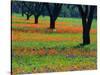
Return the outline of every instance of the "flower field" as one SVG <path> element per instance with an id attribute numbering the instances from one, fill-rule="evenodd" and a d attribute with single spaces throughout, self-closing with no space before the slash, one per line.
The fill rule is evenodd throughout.
<path id="1" fill-rule="evenodd" d="M 49 20 L 50 20 L 48 16 L 43 17 L 42 15 L 39 19 L 39 23 L 38 24 L 34 24 L 34 19 L 33 15 L 30 19 L 31 20 L 26 20 L 26 19 L 25 15 L 23 18 L 20 14 L 12 14 L 12 53 L 12 71 L 13 75 L 24 73 L 36 73 L 49 72 L 53 72 L 70 71 L 89 70 L 93 70 L 97 68 L 97 39 L 96 26 L 97 24 L 95 19 L 93 20 L 92 27 L 90 32 L 91 40 L 91 44 L 84 47 L 78 47 L 76 46 L 82 42 L 82 26 L 81 19 L 79 18 L 63 18 L 59 17 L 56 22 L 56 29 L 53 31 L 49 29 Z"/>

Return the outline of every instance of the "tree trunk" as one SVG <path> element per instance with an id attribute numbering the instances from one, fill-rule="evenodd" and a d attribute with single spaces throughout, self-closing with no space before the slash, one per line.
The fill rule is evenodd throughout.
<path id="1" fill-rule="evenodd" d="M 90 44 L 90 33 L 91 23 L 90 25 L 85 15 L 83 15 L 82 18 L 83 31 L 83 45 L 87 45 Z"/>
<path id="2" fill-rule="evenodd" d="M 28 14 L 27 16 L 27 20 L 29 20 L 30 16 Z"/>
<path id="3" fill-rule="evenodd" d="M 83 45 L 87 45 L 90 44 L 90 27 L 89 29 L 90 23 L 89 25 L 87 19 L 85 15 L 83 15 L 82 18 L 83 31 Z"/>
<path id="4" fill-rule="evenodd" d="M 22 11 L 22 15 L 24 18 L 24 13 Z"/>
<path id="5" fill-rule="evenodd" d="M 88 18 L 87 19 L 84 15 L 82 19 L 84 20 L 82 20 L 83 26 L 83 45 L 87 45 L 90 44 L 90 31 L 93 19 L 93 15 L 95 7 L 90 7 L 90 10 Z M 85 18 L 84 19 L 84 17 L 85 17 Z"/>
<path id="6" fill-rule="evenodd" d="M 39 16 L 35 16 L 35 24 L 38 24 L 38 20 Z"/>
<path id="7" fill-rule="evenodd" d="M 83 28 L 83 45 L 86 45 L 90 44 L 90 29 L 85 25 Z"/>
<path id="8" fill-rule="evenodd" d="M 51 16 L 50 19 L 50 29 L 55 29 L 55 21 Z"/>
<path id="9" fill-rule="evenodd" d="M 22 15 L 24 18 L 24 12 L 22 10 Z"/>
<path id="10" fill-rule="evenodd" d="M 24 16 L 24 14 L 23 5 L 21 8 L 22 16 Z"/>
<path id="11" fill-rule="evenodd" d="M 86 45 L 90 44 L 90 31 L 93 18 L 93 14 L 94 12 L 95 6 L 90 6 L 90 10 L 89 11 L 88 6 L 85 6 L 85 12 L 82 7 L 83 6 L 78 5 L 78 7 L 80 14 L 82 18 L 83 32 L 83 43 L 82 44 L 83 46 Z"/>

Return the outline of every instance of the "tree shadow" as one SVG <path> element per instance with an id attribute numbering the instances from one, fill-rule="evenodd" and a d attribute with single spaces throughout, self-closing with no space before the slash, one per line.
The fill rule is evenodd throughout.
<path id="1" fill-rule="evenodd" d="M 86 45 L 82 43 L 81 43 L 77 45 L 72 47 L 73 48 L 84 48 Z"/>

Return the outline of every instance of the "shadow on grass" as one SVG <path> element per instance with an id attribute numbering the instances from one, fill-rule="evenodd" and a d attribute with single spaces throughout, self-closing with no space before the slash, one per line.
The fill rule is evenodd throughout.
<path id="1" fill-rule="evenodd" d="M 73 48 L 83 48 L 89 44 L 86 45 L 86 44 L 81 43 L 77 45 L 72 47 Z"/>

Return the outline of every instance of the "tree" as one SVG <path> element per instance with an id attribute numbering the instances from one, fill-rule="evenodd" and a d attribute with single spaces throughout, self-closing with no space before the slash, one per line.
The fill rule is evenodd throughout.
<path id="1" fill-rule="evenodd" d="M 22 0 L 21 8 L 22 16 L 24 16 L 24 4 Z"/>
<path id="2" fill-rule="evenodd" d="M 24 2 L 22 3 L 24 12 L 22 13 L 25 14 L 27 16 L 27 20 L 31 19 L 29 18 L 33 15 L 32 11 L 33 13 L 33 3 L 29 2 Z"/>
<path id="3" fill-rule="evenodd" d="M 50 29 L 55 29 L 55 22 L 57 18 L 59 15 L 62 5 L 63 4 L 56 4 L 58 3 L 53 4 L 45 3 L 47 9 L 50 17 Z"/>
<path id="4" fill-rule="evenodd" d="M 34 9 L 33 7 L 33 13 L 35 20 L 35 24 L 39 23 L 38 22 L 38 19 L 41 14 L 42 11 L 44 6 L 43 3 L 37 2 L 39 3 L 34 3 L 33 5 Z"/>
<path id="5" fill-rule="evenodd" d="M 20 11 L 22 16 L 24 16 L 24 1 L 11 1 L 16 3 L 16 6 L 13 8 L 17 11 Z M 18 9 L 15 9 L 15 7 L 18 7 Z"/>
<path id="6" fill-rule="evenodd" d="M 27 15 L 27 20 L 29 20 L 29 18 L 33 15 L 34 15 L 35 21 L 34 23 L 37 24 L 38 23 L 38 19 L 41 14 L 43 6 L 43 4 L 39 2 L 35 3 L 31 2 L 27 2 L 25 3 L 24 1 L 24 6 L 26 17 Z"/>
<path id="7" fill-rule="evenodd" d="M 90 44 L 90 32 L 91 26 L 93 19 L 94 11 L 96 7 L 97 6 L 90 6 L 86 5 L 86 6 L 77 5 L 79 12 L 82 18 L 83 32 L 83 45 L 82 43 L 83 46 L 86 45 Z"/>

